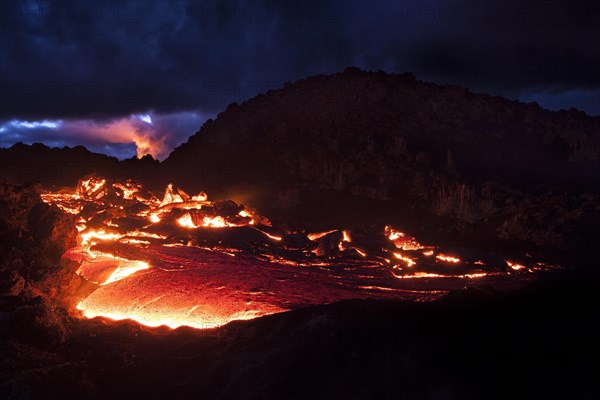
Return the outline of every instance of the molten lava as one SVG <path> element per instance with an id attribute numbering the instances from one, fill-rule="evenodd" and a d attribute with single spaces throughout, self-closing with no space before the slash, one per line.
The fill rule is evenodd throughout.
<path id="1" fill-rule="evenodd" d="M 488 261 L 446 255 L 434 246 L 425 246 L 409 235 L 386 225 L 382 233 L 338 229 L 309 233 L 278 228 L 255 210 L 231 201 L 210 201 L 204 192 L 191 196 L 170 184 L 160 199 L 134 181 L 109 182 L 104 178 L 92 177 L 80 181 L 76 191 L 68 193 L 45 193 L 42 197 L 45 202 L 55 204 L 64 211 L 76 215 L 80 246 L 70 250 L 63 256 L 79 263 L 77 274 L 98 287 L 77 305 L 83 316 L 90 318 L 100 316 L 115 319 L 132 319 L 149 326 L 166 325 L 173 328 L 184 325 L 199 328 L 219 326 L 236 319 L 248 319 L 310 305 L 329 303 L 345 299 L 370 298 L 428 300 L 440 297 L 448 291 L 482 283 L 503 286 L 520 282 L 545 266 L 538 262 Z M 517 273 L 522 280 L 513 279 Z"/>
<path id="2" fill-rule="evenodd" d="M 438 260 L 450 263 L 460 263 L 461 260 L 459 258 L 442 254 L 439 254 L 435 256 Z"/>

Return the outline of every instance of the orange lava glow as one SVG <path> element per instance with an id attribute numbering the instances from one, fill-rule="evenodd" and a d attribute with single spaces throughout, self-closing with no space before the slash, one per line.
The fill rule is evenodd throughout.
<path id="1" fill-rule="evenodd" d="M 385 226 L 384 231 L 389 240 L 393 242 L 396 247 L 403 250 L 419 250 L 424 248 L 425 246 L 417 242 L 415 238 L 410 236 L 403 232 L 398 231 L 390 226 Z"/>
<path id="2" fill-rule="evenodd" d="M 181 203 L 185 202 L 184 196 L 186 200 L 189 196 L 184 192 L 180 190 L 174 190 L 173 185 L 169 184 L 166 189 L 164 194 L 163 199 L 159 206 L 162 207 L 168 204 L 177 203 Z"/>
<path id="3" fill-rule="evenodd" d="M 85 318 L 104 317 L 116 320 L 131 319 L 148 326 L 209 328 L 223 325 L 234 320 L 250 319 L 309 305 L 324 304 L 347 299 L 365 298 L 431 300 L 450 290 L 459 289 L 502 274 L 517 278 L 549 267 L 540 262 L 526 266 L 510 261 L 480 261 L 474 258 L 464 262 L 456 256 L 440 253 L 438 247 L 422 245 L 412 236 L 386 225 L 383 234 L 347 229 L 337 229 L 306 234 L 284 226 L 276 226 L 255 210 L 231 201 L 210 201 L 204 191 L 193 197 L 170 183 L 160 197 L 131 180 L 110 183 L 105 178 L 91 177 L 80 181 L 75 192 L 43 193 L 42 199 L 75 216 L 75 226 L 79 232 L 79 246 L 68 250 L 62 257 L 80 264 L 76 274 L 95 285 L 95 290 L 76 305 Z M 451 268 L 439 262 L 457 264 Z"/>
<path id="4" fill-rule="evenodd" d="M 522 270 L 526 269 L 526 267 L 522 265 L 513 262 L 506 260 L 508 261 L 506 261 L 510 268 L 516 271 Z"/>
<path id="5" fill-rule="evenodd" d="M 259 229 L 255 229 L 257 230 L 263 234 L 270 239 L 277 241 L 281 241 L 283 239 L 282 237 L 270 234 Z"/>
<path id="6" fill-rule="evenodd" d="M 255 223 L 253 216 L 253 214 L 249 212 L 250 211 L 244 209 L 239 212 L 239 215 L 243 217 L 251 218 L 249 224 L 252 225 Z"/>
<path id="7" fill-rule="evenodd" d="M 94 243 L 94 239 L 105 240 L 114 240 L 118 239 L 122 237 L 120 234 L 107 232 L 103 229 L 96 230 L 90 229 L 81 234 L 81 245 L 88 246 Z"/>
<path id="8" fill-rule="evenodd" d="M 223 218 L 223 217 L 218 216 L 213 218 L 209 217 L 204 217 L 202 226 L 207 227 L 220 228 L 228 226 L 228 225 Z"/>
<path id="9" fill-rule="evenodd" d="M 307 236 L 309 240 L 314 241 L 315 241 L 329 234 L 338 231 L 334 229 L 335 230 L 323 231 L 325 232 L 309 233 Z"/>
<path id="10" fill-rule="evenodd" d="M 438 260 L 450 263 L 460 263 L 461 261 L 459 258 L 442 254 L 437 254 L 436 257 Z"/>
<path id="11" fill-rule="evenodd" d="M 350 235 L 350 234 L 347 230 L 343 230 L 342 235 L 342 240 L 348 242 L 348 243 L 352 242 Z"/>
<path id="12" fill-rule="evenodd" d="M 362 250 L 358 248 L 353 246 L 352 248 L 359 253 L 362 257 L 366 257 L 367 255 L 367 253 Z"/>
<path id="13" fill-rule="evenodd" d="M 105 282 L 101 283 L 101 285 L 106 285 L 118 281 L 127 277 L 137 272 L 138 271 L 150 268 L 148 264 L 142 261 L 132 261 L 125 263 L 120 263 L 116 270 L 109 276 Z"/>
<path id="14" fill-rule="evenodd" d="M 426 278 L 433 278 L 444 277 L 444 275 L 434 273 L 430 273 L 424 272 L 419 271 L 412 274 L 400 275 L 394 275 L 396 278 L 401 279 Z"/>
<path id="15" fill-rule="evenodd" d="M 112 254 L 95 251 L 91 251 L 87 248 L 79 247 L 71 250 L 65 254 L 66 258 L 81 263 L 76 273 L 91 282 L 101 286 L 110 284 L 128 277 L 141 270 L 150 268 L 149 264 L 143 261 L 131 260 L 116 256 Z"/>
<path id="16" fill-rule="evenodd" d="M 78 202 L 74 201 L 73 194 L 57 193 L 42 193 L 41 196 L 42 200 L 46 203 L 56 204 L 62 211 L 70 214 L 77 215 L 81 212 L 81 206 Z"/>
<path id="17" fill-rule="evenodd" d="M 191 217 L 189 213 L 187 213 L 176 221 L 181 226 L 187 228 L 198 228 L 198 226 L 194 224 Z"/>
<path id="18" fill-rule="evenodd" d="M 106 183 L 106 179 L 97 179 L 92 178 L 80 181 L 78 191 L 83 194 L 95 199 L 99 199 L 103 197 L 106 193 L 102 190 Z"/>
<path id="19" fill-rule="evenodd" d="M 411 274 L 398 275 L 394 275 L 396 278 L 401 279 L 429 278 L 447 278 L 470 279 L 483 278 L 491 274 L 485 273 L 475 273 L 455 275 L 448 275 L 432 273 L 423 272 L 419 271 Z"/>
<path id="20" fill-rule="evenodd" d="M 405 262 L 408 268 L 409 267 L 413 267 L 416 263 L 414 260 L 408 257 L 403 255 L 400 253 L 395 252 L 394 255 L 396 258 L 401 260 Z"/>
<path id="21" fill-rule="evenodd" d="M 202 305 L 198 304 L 190 306 L 181 305 L 178 310 L 180 312 L 174 313 L 172 308 L 167 306 L 163 308 L 161 312 L 143 312 L 145 305 L 133 303 L 126 307 L 119 307 L 115 305 L 112 309 L 103 307 L 97 308 L 87 299 L 78 303 L 76 308 L 81 311 L 84 317 L 89 319 L 97 317 L 102 317 L 111 319 L 116 321 L 130 319 L 134 320 L 139 323 L 151 327 L 166 326 L 172 329 L 175 329 L 182 326 L 186 326 L 198 329 L 206 329 L 218 327 L 235 320 L 247 320 L 256 318 L 262 316 L 284 311 L 284 309 L 275 309 L 270 312 L 257 310 L 241 311 L 228 314 L 221 314 L 217 312 L 202 311 Z M 161 297 L 150 300 L 150 303 L 159 301 Z"/>

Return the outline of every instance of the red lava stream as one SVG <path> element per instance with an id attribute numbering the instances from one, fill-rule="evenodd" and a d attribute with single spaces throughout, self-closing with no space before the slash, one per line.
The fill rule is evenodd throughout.
<path id="1" fill-rule="evenodd" d="M 67 252 L 64 257 L 80 263 L 77 273 L 98 287 L 77 305 L 83 316 L 90 318 L 101 316 L 117 320 L 132 319 L 149 326 L 209 328 L 222 325 L 234 320 L 248 319 L 298 308 L 350 299 L 384 299 L 426 301 L 441 297 L 449 291 L 486 284 L 500 290 L 518 287 L 535 277 L 535 272 L 547 267 L 543 263 L 522 259 L 517 262 L 479 252 L 443 254 L 438 247 L 421 245 L 416 239 L 388 226 L 383 232 L 365 232 L 340 229 L 309 233 L 275 226 L 255 210 L 229 201 L 209 201 L 204 192 L 192 197 L 169 184 L 161 200 L 134 181 L 108 182 L 104 179 L 93 177 L 80 182 L 76 192 L 45 193 L 42 199 L 76 216 L 80 246 Z"/>

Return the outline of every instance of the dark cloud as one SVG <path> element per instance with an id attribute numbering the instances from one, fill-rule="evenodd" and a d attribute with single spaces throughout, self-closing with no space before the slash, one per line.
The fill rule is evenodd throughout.
<path id="1" fill-rule="evenodd" d="M 420 43 L 409 57 L 411 68 L 432 79 L 466 84 L 479 90 L 504 94 L 523 94 L 529 91 L 550 87 L 566 90 L 577 88 L 600 88 L 600 49 L 592 43 L 600 34 L 600 27 L 597 23 L 600 9 L 597 3 L 575 1 L 571 2 L 543 1 L 506 1 L 504 2 L 483 2 L 472 8 L 471 17 L 464 19 L 464 25 L 452 24 L 450 18 L 440 18 L 439 34 Z"/>
<path id="2" fill-rule="evenodd" d="M 598 113 L 597 96 L 588 94 L 600 90 L 600 48 L 596 44 L 600 31 L 600 3 L 593 1 L 444 0 L 344 1 L 261 1 L 257 0 L 213 1 L 69 1 L 65 2 L 27 1 L 5 1 L 0 4 L 0 42 L 0 119 L 115 119 L 138 113 L 176 114 L 183 111 L 214 115 L 229 103 L 242 101 L 258 93 L 313 74 L 337 72 L 352 64 L 365 69 L 393 72 L 413 71 L 420 79 L 466 85 L 474 90 L 523 99 L 534 99 L 555 109 L 576 106 L 591 113 Z"/>

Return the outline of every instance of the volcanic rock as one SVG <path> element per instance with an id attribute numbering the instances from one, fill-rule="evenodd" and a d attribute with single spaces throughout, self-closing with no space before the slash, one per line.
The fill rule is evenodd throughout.
<path id="1" fill-rule="evenodd" d="M 589 117 L 576 110 L 551 112 L 533 104 L 526 104 L 482 94 L 475 94 L 463 87 L 438 85 L 419 81 L 411 74 L 392 74 L 366 72 L 353 68 L 337 74 L 312 77 L 256 97 L 221 113 L 170 155 L 162 167 L 163 173 L 181 178 L 184 187 L 217 189 L 247 185 L 275 192 L 298 183 L 337 190 L 348 190 L 361 195 L 382 199 L 402 197 L 418 177 L 431 187 L 430 194 L 435 194 L 444 177 L 457 178 L 468 184 L 496 181 L 525 188 L 545 183 L 589 188 L 599 183 L 598 171 L 600 154 L 600 118 Z"/>
<path id="2" fill-rule="evenodd" d="M 43 291 L 48 295 L 53 295 L 74 289 L 74 280 L 78 280 L 72 273 L 72 267 L 61 262 L 61 256 L 69 248 L 76 244 L 75 218 L 63 212 L 55 206 L 50 206 L 42 202 L 38 186 L 18 186 L 3 184 L 0 187 L 0 232 L 0 270 L 2 274 L 3 293 L 10 295 L 20 294 L 26 289 L 33 292 Z"/>

